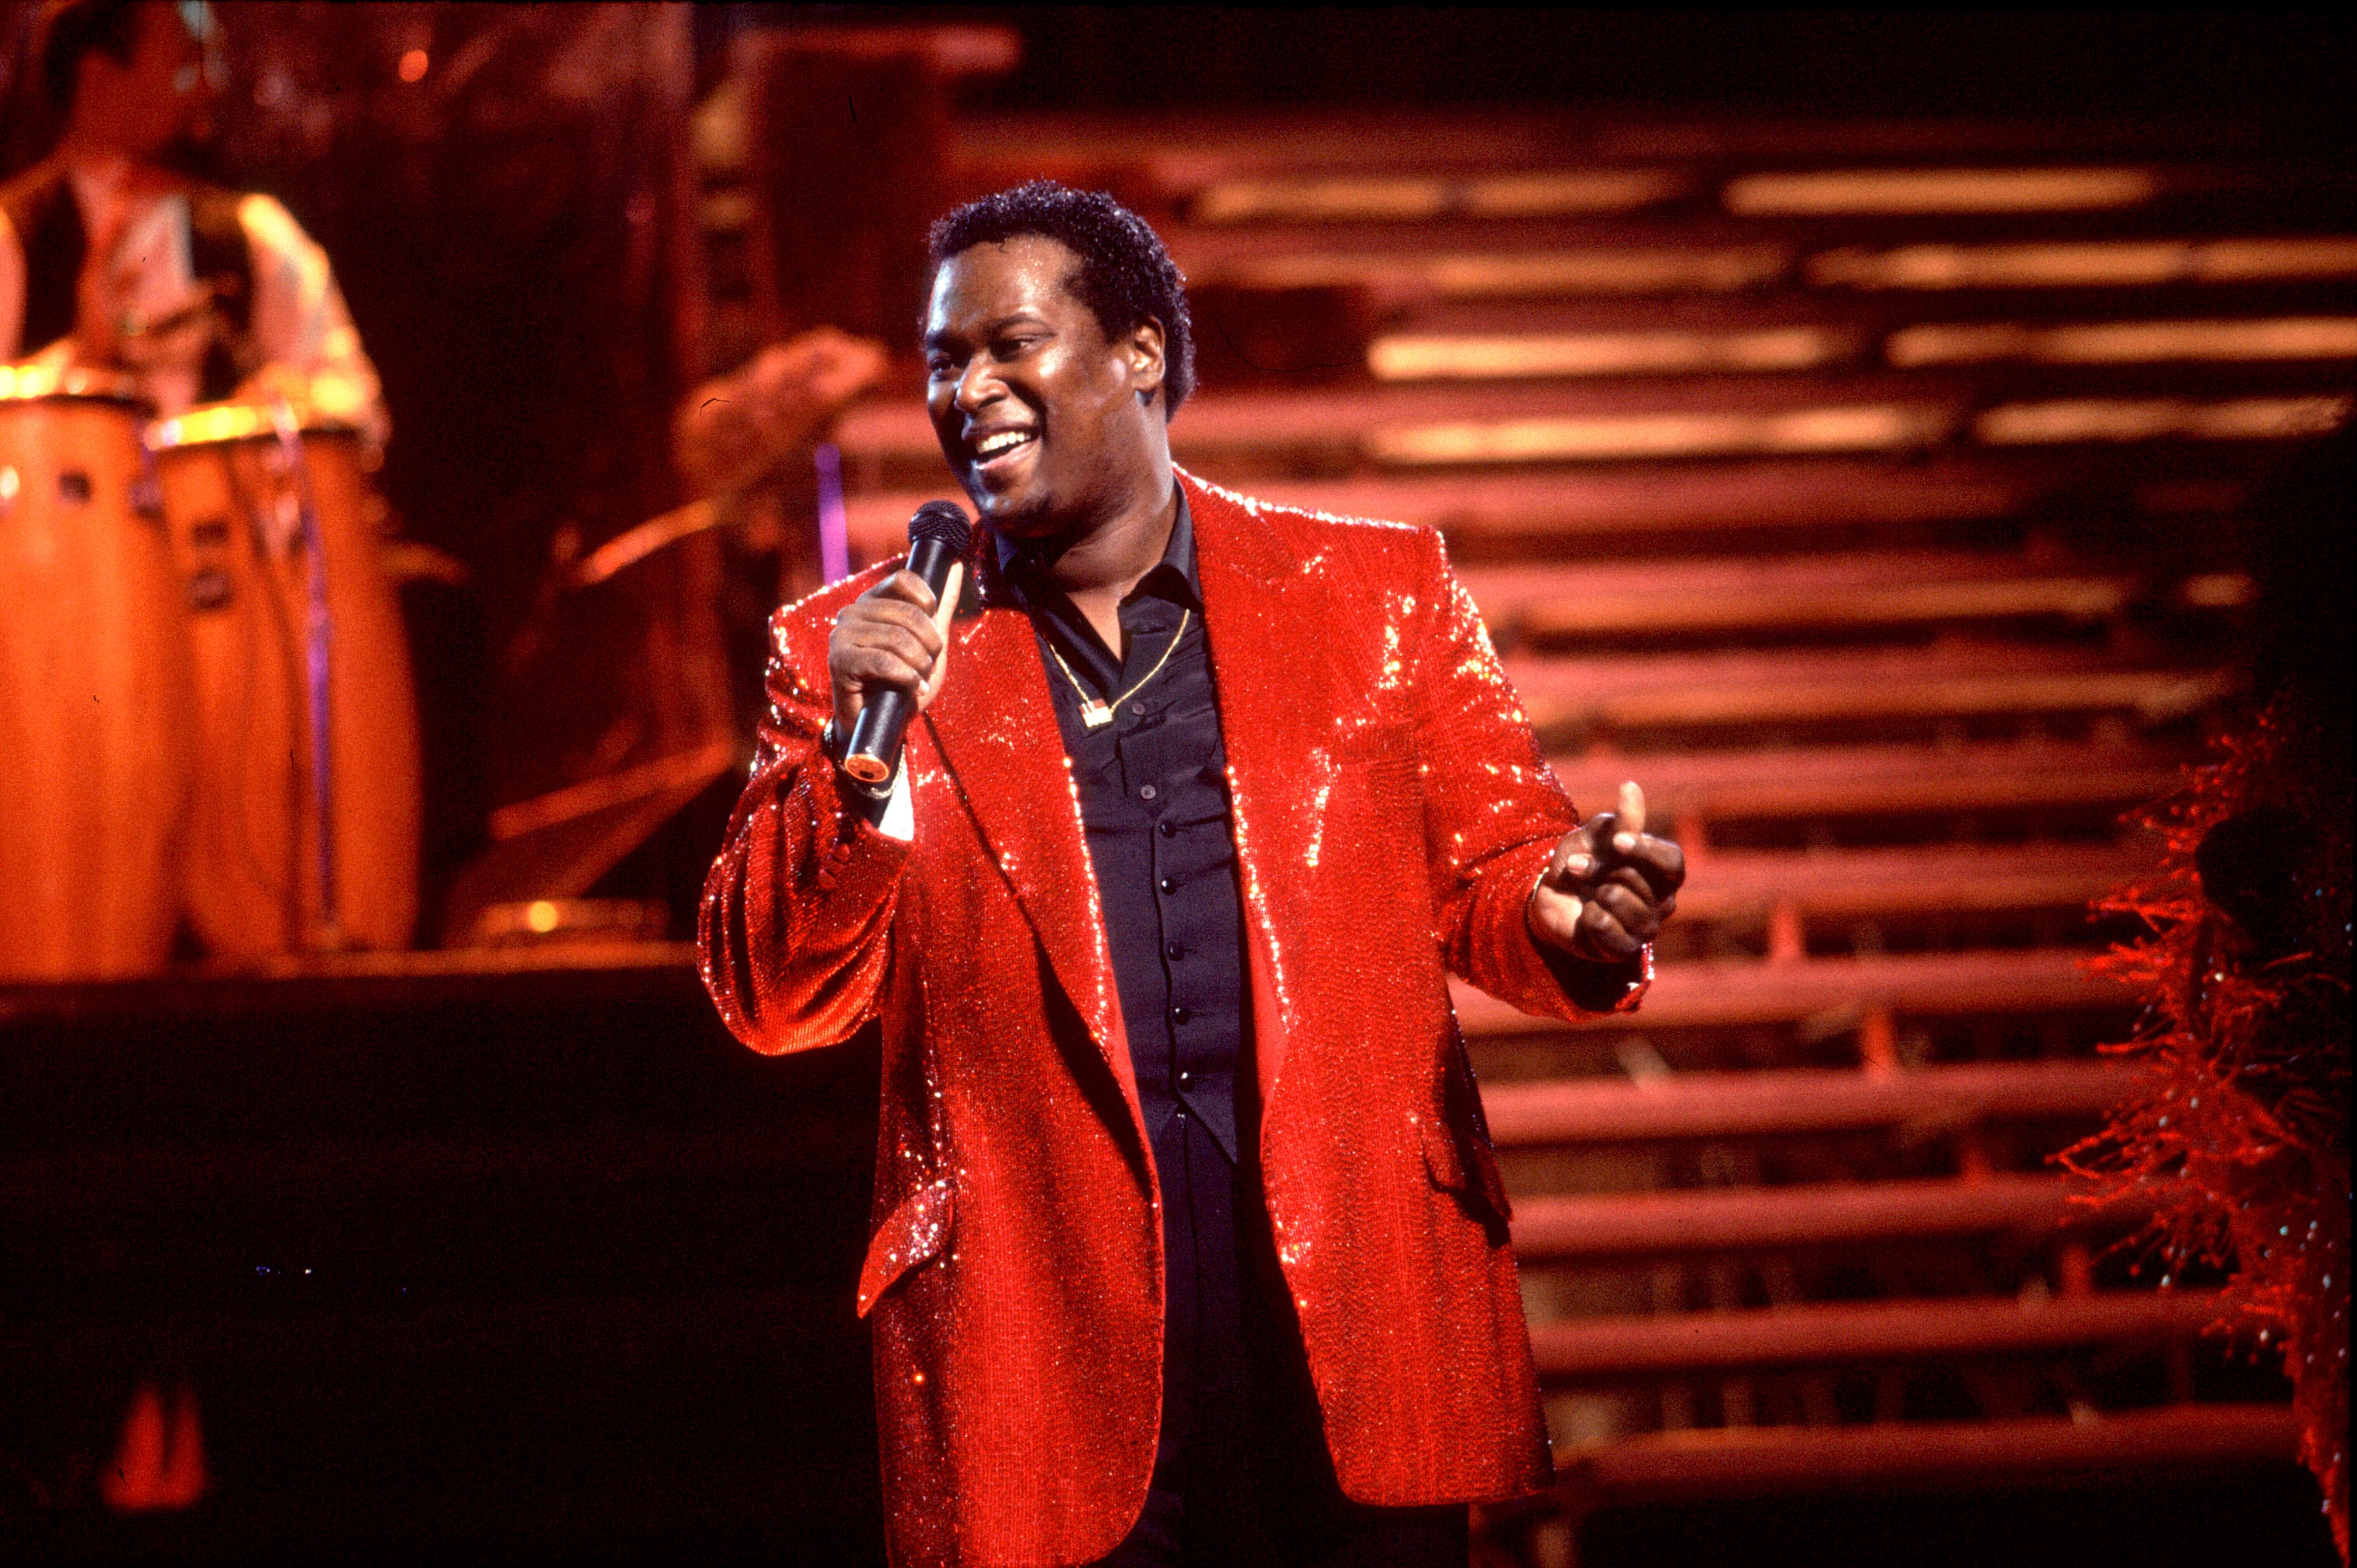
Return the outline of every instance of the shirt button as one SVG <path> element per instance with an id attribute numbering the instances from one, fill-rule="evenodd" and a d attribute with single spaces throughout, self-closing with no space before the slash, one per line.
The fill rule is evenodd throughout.
<path id="1" fill-rule="evenodd" d="M 1182 1025 L 1189 1021 L 1192 1015 L 1191 1010 L 1184 1005 L 1171 1007 L 1169 1014 L 1172 1023 Z"/>
<path id="2" fill-rule="evenodd" d="M 1157 823 L 1157 831 L 1161 836 L 1168 838 L 1175 835 L 1178 830 L 1175 824 L 1168 821 Z"/>
<path id="3" fill-rule="evenodd" d="M 1129 706 L 1129 710 L 1133 715 L 1143 716 L 1146 711 L 1146 705 L 1141 702 L 1133 702 Z"/>
<path id="4" fill-rule="evenodd" d="M 1174 961 L 1182 957 L 1185 950 L 1182 944 L 1175 940 L 1166 943 L 1164 950 L 1167 958 Z"/>
<path id="5" fill-rule="evenodd" d="M 1179 1088 L 1184 1089 L 1191 1088 L 1195 1081 L 1194 1075 L 1189 1071 L 1182 1071 L 1178 1074 L 1177 1082 Z"/>
<path id="6" fill-rule="evenodd" d="M 1157 884 L 1159 890 L 1166 895 L 1175 892 L 1176 883 L 1174 878 L 1166 876 L 1159 879 Z"/>
<path id="7" fill-rule="evenodd" d="M 1174 1113 L 1174 1120 L 1183 1123 L 1188 1118 L 1188 1112 L 1184 1107 L 1180 1107 Z"/>
<path id="8" fill-rule="evenodd" d="M 1139 797 L 1144 800 L 1151 800 L 1157 798 L 1158 792 L 1156 786 L 1149 784 L 1141 787 L 1138 791 Z"/>

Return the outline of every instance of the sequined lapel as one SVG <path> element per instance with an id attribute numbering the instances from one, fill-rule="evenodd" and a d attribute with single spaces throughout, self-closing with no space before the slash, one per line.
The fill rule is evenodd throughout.
<path id="1" fill-rule="evenodd" d="M 982 612 L 960 620 L 952 627 L 950 677 L 925 715 L 948 772 L 1035 931 L 1059 982 L 1087 1025 L 1135 1110 L 1137 1102 L 1091 862 L 1052 703 L 1028 616 L 990 593 L 992 568 L 985 564 Z"/>
<path id="2" fill-rule="evenodd" d="M 1318 682 L 1312 628 L 1294 625 L 1301 607 L 1287 607 L 1287 588 L 1297 580 L 1301 566 L 1271 529 L 1242 505 L 1181 471 L 1194 521 L 1205 621 L 1227 761 L 1240 881 L 1250 945 L 1256 1072 L 1264 1111 L 1272 1104 L 1295 1008 L 1287 986 L 1289 943 L 1303 939 L 1310 926 L 1300 878 L 1286 870 L 1308 835 L 1298 800 L 1298 736 L 1286 722 Z"/>

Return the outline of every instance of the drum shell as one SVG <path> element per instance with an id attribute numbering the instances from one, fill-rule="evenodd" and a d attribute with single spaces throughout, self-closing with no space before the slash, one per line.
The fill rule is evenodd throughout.
<path id="1" fill-rule="evenodd" d="M 115 978 L 161 970 L 170 959 L 178 899 L 176 848 L 191 783 L 193 693 L 185 603 L 154 498 L 137 407 L 96 397 L 0 399 L 0 491 L 14 490 L 0 504 L 0 748 L 11 797 L 0 812 L 0 979 L 60 981 Z"/>
<path id="2" fill-rule="evenodd" d="M 299 443 L 325 544 L 330 631 L 329 725 L 336 917 L 332 929 L 323 921 L 306 669 L 310 593 L 296 474 L 280 442 L 270 436 L 195 443 L 161 449 L 156 456 L 175 556 L 185 583 L 195 672 L 197 757 L 183 881 L 189 924 L 212 955 L 237 961 L 327 947 L 396 949 L 408 945 L 417 909 L 421 764 L 411 668 L 396 595 L 381 569 L 375 498 L 361 464 L 356 436 L 307 431 Z"/>

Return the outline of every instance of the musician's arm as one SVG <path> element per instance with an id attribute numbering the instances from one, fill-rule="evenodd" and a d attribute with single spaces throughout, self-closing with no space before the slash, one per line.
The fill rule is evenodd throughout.
<path id="1" fill-rule="evenodd" d="M 361 341 L 326 253 L 275 199 L 253 194 L 240 200 L 238 213 L 253 262 L 254 295 L 249 326 L 254 348 L 264 365 L 292 372 L 305 399 L 314 411 L 352 421 L 379 450 L 391 432 L 378 376 Z"/>

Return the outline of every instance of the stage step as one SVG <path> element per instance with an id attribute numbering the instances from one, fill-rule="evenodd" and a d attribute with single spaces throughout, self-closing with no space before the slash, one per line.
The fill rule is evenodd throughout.
<path id="1" fill-rule="evenodd" d="M 1975 1015 L 2128 1009 L 2135 998 L 2114 984 L 2087 977 L 2083 950 L 2034 950 L 1799 959 L 1779 962 L 1717 960 L 1661 965 L 1639 1014 L 1566 1022 L 1534 1018 L 1459 982 L 1452 987 L 1461 1026 L 1469 1036 L 1505 1036 L 1568 1030 L 1723 1027 L 1747 1024 L 1796 1023 L 1827 1015 L 1884 1008 L 1901 1015 Z"/>
<path id="2" fill-rule="evenodd" d="M 1549 746 L 1590 746 L 1608 740 L 1635 749 L 1654 749 L 1703 736 L 1743 736 L 1781 730 L 1852 734 L 1879 739 L 1876 732 L 1973 722 L 2043 722 L 2110 714 L 2136 725 L 2159 726 L 2198 712 L 2239 689 L 2233 671 L 2124 666 L 2119 660 L 2025 646 L 1937 644 L 1923 650 L 1867 649 L 1843 652 L 1745 651 L 1589 658 L 1509 656 L 1505 663 L 1529 720 Z"/>
<path id="3" fill-rule="evenodd" d="M 2126 1064 L 2096 1059 L 1934 1066 L 1900 1072 L 1835 1069 L 1787 1069 L 1672 1075 L 1641 1081 L 1626 1079 L 1560 1079 L 1487 1085 L 1483 1096 L 1491 1133 L 1499 1148 L 1766 1137 L 1924 1123 L 1953 1128 L 1981 1122 L 2088 1121 L 2100 1117 L 2133 1090 L 2136 1074 Z"/>
<path id="4" fill-rule="evenodd" d="M 1913 846 L 1901 849 L 1780 852 L 1717 850 L 1690 857 L 1687 884 L 1679 891 L 1677 918 L 1727 924 L 1766 921 L 1781 913 L 1795 921 L 1873 918 L 1899 915 L 1973 914 L 2083 908 L 2155 869 L 2159 845 L 2146 839 L 2118 843 Z"/>
<path id="5" fill-rule="evenodd" d="M 2069 1226 L 2125 1225 L 2149 1213 L 2149 1205 L 2095 1207 L 2086 1187 L 2061 1176 L 1996 1174 L 1971 1179 L 1885 1181 L 1838 1186 L 1578 1195 L 1515 1195 L 1512 1233 L 1517 1257 L 1524 1264 L 1843 1246 L 1908 1240 L 1957 1239 L 1999 1231 L 2042 1239 Z"/>
<path id="6" fill-rule="evenodd" d="M 1988 446 L 2282 441 L 2323 433 L 2348 414 L 2348 401 L 2330 377 L 2296 364 L 2270 368 L 2266 387 L 2192 396 L 2138 366 L 2047 376 L 2034 396 L 2018 396 L 1992 405 L 1969 380 L 1945 371 L 1691 377 L 1653 384 L 1581 382 L 1397 383 L 1338 389 L 1209 391 L 1183 409 L 1169 435 L 1178 461 L 1232 477 L 1326 477 L 1361 469 L 1837 456 L 1930 453 L 1951 444 Z M 920 406 L 897 400 L 866 403 L 846 413 L 836 433 L 849 476 L 859 490 L 936 486 L 948 478 L 935 435 Z"/>
<path id="7" fill-rule="evenodd" d="M 1922 351 L 1892 335 L 1920 329 L 2014 328 L 2029 337 L 2014 345 L 2017 356 L 2121 354 L 2126 363 L 2158 349 L 2176 349 L 2162 358 L 2204 360 L 2215 356 L 2352 359 L 2349 317 L 2357 289 L 2348 285 L 2277 285 L 2238 290 L 2221 286 L 2197 293 L 2178 289 L 2130 299 L 2117 293 L 2043 291 L 2034 295 L 1964 293 L 1930 298 L 1857 292 L 1711 295 L 1667 299 L 1584 299 L 1552 297 L 1444 302 L 1396 309 L 1373 323 L 1377 339 L 1598 341 L 1594 361 L 1566 355 L 1561 376 L 1808 368 L 1853 360 L 1900 365 Z M 1614 371 L 1604 349 L 1616 340 L 1661 343 L 1684 337 L 1737 346 L 1752 334 L 1805 334 L 1819 350 L 1803 358 L 1801 337 L 1766 341 L 1755 351 L 1683 364 L 1671 356 L 1649 372 L 1643 356 L 1631 354 L 1628 370 Z M 2188 340 L 2115 340 L 2116 336 L 2158 326 L 2201 326 L 2203 333 Z M 2056 339 L 2037 335 L 2100 327 L 2104 337 Z M 2319 322 L 2313 329 L 2296 331 L 2275 325 L 2287 319 Z M 1537 370 L 1501 371 L 1494 374 L 1537 375 Z"/>
<path id="8" fill-rule="evenodd" d="M 2188 1290 L 2149 1293 L 2120 1292 L 2030 1302 L 2005 1298 L 1898 1300 L 1797 1305 L 1754 1310 L 1565 1320 L 1532 1325 L 1533 1349 L 1543 1383 L 1600 1383 L 1789 1366 L 1867 1364 L 2050 1353 L 2102 1343 L 2165 1340 L 2199 1335 L 2226 1316 L 2226 1303 L 2214 1292 Z"/>
<path id="9" fill-rule="evenodd" d="M 1637 1434 L 1558 1453 L 1564 1498 L 1576 1507 L 1695 1504 L 1731 1498 L 1853 1491 L 1878 1495 L 1895 1489 L 2012 1488 L 2067 1486 L 2098 1477 L 2142 1483 L 2295 1463 L 2300 1440 L 2297 1417 L 2286 1405 L 2255 1402 L 2207 1402 L 2125 1411 L 2076 1410 L 2071 1414 L 1963 1422 L 1878 1422 L 1868 1425 L 1721 1428 Z"/>
<path id="10" fill-rule="evenodd" d="M 1619 755 L 1602 751 L 1553 757 L 1556 775 L 1576 804 L 1588 811 L 1609 808 L 1620 781 L 1633 778 L 1643 785 L 1653 815 L 1689 832 L 1733 823 L 1813 822 L 1849 817 L 2072 812 L 2122 809 L 2165 794 L 2180 784 L 2189 757 L 2182 750 L 2122 741 L 2032 742 L 1935 746 L 1776 746 Z"/>
<path id="11" fill-rule="evenodd" d="M 1816 288 L 1912 296 L 1926 308 L 1961 291 L 1992 291 L 2032 300 L 2047 291 L 2109 290 L 2119 311 L 2133 312 L 2189 285 L 2232 291 L 2340 287 L 2357 278 L 2357 236 L 2336 231 L 2277 236 L 2258 229 L 2212 238 L 2184 231 L 2123 238 L 2113 225 L 2041 223 L 2033 233 L 1966 240 L 1935 232 L 1904 244 L 1857 224 L 1848 233 L 1719 220 L 1712 223 L 1488 224 L 1449 236 L 1437 225 L 1318 233 L 1198 230 L 1171 235 L 1173 255 L 1195 285 L 1266 290 L 1336 288 L 1358 291 L 1378 313 L 1458 301 L 1528 298 L 1603 299 L 1720 295 Z"/>
<path id="12" fill-rule="evenodd" d="M 1946 552 L 1876 552 L 1838 554 L 1596 564 L 1467 565 L 1458 571 L 1496 643 L 1766 637 L 1819 637 L 1993 622 L 2083 622 L 2107 619 L 2135 602 L 2142 587 L 2135 575 L 2042 567 L 2017 553 Z"/>
<path id="13" fill-rule="evenodd" d="M 2264 127 L 2191 118 L 2171 123 L 2088 117 L 1891 119 L 1652 115 L 1565 109 L 1386 105 L 1379 114 L 1353 109 L 1176 110 L 981 113 L 961 117 L 954 129 L 955 149 L 967 178 L 1004 185 L 1059 167 L 1104 177 L 1117 171 L 1128 177 L 1138 199 L 1182 200 L 1220 179 L 1412 172 L 1799 163 L 1809 166 L 2047 163 L 2061 159 L 2200 159 L 2283 156 L 2283 141 Z"/>
<path id="14" fill-rule="evenodd" d="M 1236 176 L 1208 182 L 1181 197 L 1189 218 L 1197 225 L 1366 223 L 1567 217 L 1683 209 L 1752 218 L 1941 219 L 1963 216 L 1986 221 L 2070 213 L 2241 214 L 2255 204 L 2309 201 L 2340 182 L 2330 168 L 2296 160 L 2242 165 L 2153 160 L 2060 163 L 2047 159 L 1977 162 L 1971 166 L 1704 167 L 1568 160 L 1466 168 L 1442 157 L 1372 173 L 1317 171 L 1286 177 Z"/>
<path id="15" fill-rule="evenodd" d="M 1585 560 L 1634 548 L 1652 554 L 1689 541 L 1729 539 L 1767 553 L 1835 531 L 1891 532 L 1997 522 L 2041 510 L 2058 490 L 2090 478 L 2015 452 L 1938 456 L 1918 466 L 1839 456 L 1656 467 L 1624 471 L 1362 475 L 1318 479 L 1263 477 L 1238 485 L 1255 499 L 1335 514 L 1435 527 L 1448 535 L 1453 553 L 1491 560 L 1576 553 Z M 929 487 L 863 492 L 847 499 L 849 537 L 863 560 L 879 560 L 906 550 L 908 522 L 923 501 L 957 491 L 945 467 L 939 467 Z M 2240 488 L 2214 481 L 2186 497 L 2205 513 L 2234 505 Z"/>

